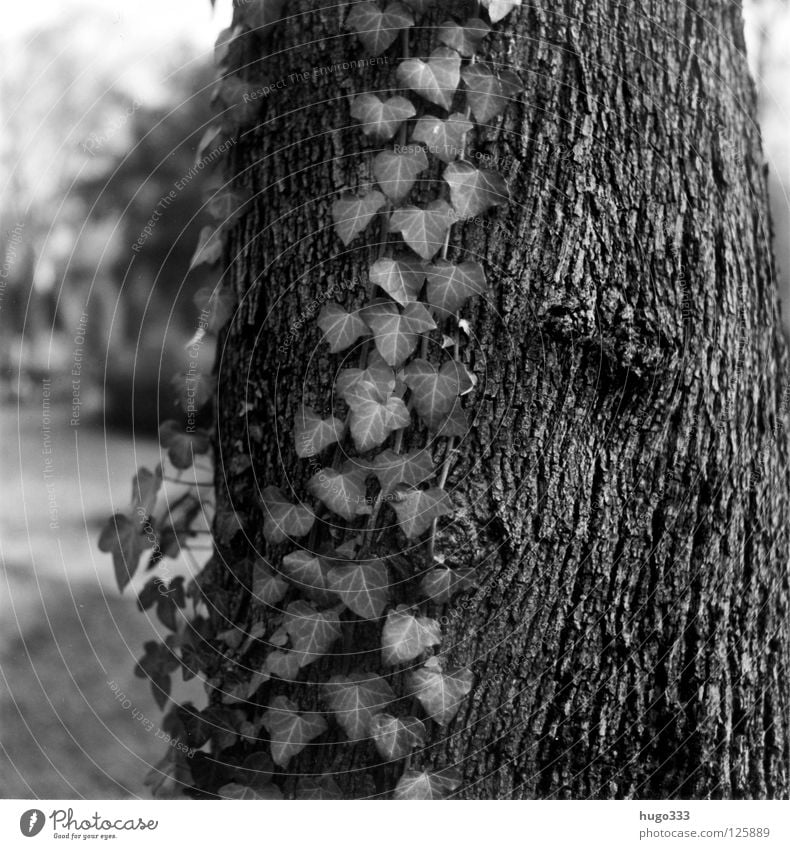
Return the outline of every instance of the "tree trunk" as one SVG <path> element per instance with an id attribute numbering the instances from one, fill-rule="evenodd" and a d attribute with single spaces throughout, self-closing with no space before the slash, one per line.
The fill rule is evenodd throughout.
<path id="1" fill-rule="evenodd" d="M 494 156 L 513 190 L 510 206 L 454 230 L 450 256 L 475 256 L 487 267 L 492 294 L 472 302 L 466 364 L 480 380 L 468 403 L 474 421 L 447 482 L 457 513 L 437 537 L 437 549 L 452 565 L 474 567 L 479 585 L 437 613 L 444 616 L 443 652 L 475 673 L 474 689 L 447 730 L 432 724 L 429 745 L 411 760 L 413 769 L 458 765 L 464 775 L 460 798 L 786 798 L 788 794 L 788 459 L 783 384 L 786 362 L 775 293 L 765 179 L 738 4 L 724 0 L 663 1 L 562 0 L 523 5 L 484 42 L 482 59 L 519 72 L 526 90 L 490 128 L 470 134 L 473 154 Z M 216 630 L 250 627 L 265 614 L 249 603 L 249 553 L 277 554 L 262 540 L 260 490 L 272 484 L 297 499 L 315 469 L 294 454 L 294 414 L 302 402 L 328 414 L 339 357 L 329 354 L 314 319 L 327 287 L 341 285 L 345 308 L 362 304 L 375 238 L 343 248 L 331 225 L 330 207 L 340 192 L 370 181 L 370 151 L 348 109 L 353 94 L 393 90 L 397 45 L 385 54 L 389 62 L 317 73 L 313 70 L 360 58 L 359 43 L 342 27 L 349 5 L 301 1 L 265 43 L 246 38 L 244 77 L 287 83 L 264 99 L 258 121 L 232 149 L 232 173 L 256 197 L 228 243 L 229 278 L 240 304 L 220 343 L 217 363 L 218 491 L 220 514 L 237 513 L 245 534 L 220 533 L 219 555 L 202 580 Z M 346 744 L 335 728 L 290 765 L 288 772 L 332 773 L 349 797 L 373 793 L 363 769 L 378 762 L 368 743 Z M 324 710 L 316 683 L 349 669 L 348 656 L 313 663 L 299 684 L 265 684 L 256 698 L 263 707 L 277 693 L 288 693 L 305 708 Z M 439 2 L 414 36 L 416 56 L 436 46 L 432 27 L 462 10 L 459 3 Z M 218 687 L 246 678 L 255 662 L 220 658 L 213 672 Z M 355 668 L 374 668 L 372 625 L 358 627 Z M 398 771 L 374 769 L 375 792 L 386 793 Z M 251 456 L 250 468 L 229 466 L 239 453 Z"/>

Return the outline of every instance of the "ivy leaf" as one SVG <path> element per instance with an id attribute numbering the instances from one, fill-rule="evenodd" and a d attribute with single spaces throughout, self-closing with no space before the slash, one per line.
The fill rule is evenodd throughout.
<path id="1" fill-rule="evenodd" d="M 300 657 L 296 652 L 287 650 L 273 650 L 266 657 L 264 664 L 264 672 L 267 677 L 273 676 L 286 681 L 293 681 L 297 680 L 302 664 L 300 662 Z"/>
<path id="2" fill-rule="evenodd" d="M 464 57 L 472 57 L 477 51 L 482 40 L 490 33 L 491 29 L 486 23 L 478 18 L 470 18 L 462 26 L 452 21 L 447 21 L 440 27 L 438 36 L 440 41 L 447 46 L 454 49 Z"/>
<path id="3" fill-rule="evenodd" d="M 98 542 L 99 550 L 112 555 L 116 581 L 120 592 L 128 585 L 136 572 L 139 564 L 140 555 L 153 544 L 148 535 L 142 532 L 140 525 L 123 514 L 118 513 L 112 516 L 102 530 Z"/>
<path id="4" fill-rule="evenodd" d="M 461 785 L 461 776 L 457 770 L 448 768 L 437 773 L 425 771 L 406 770 L 395 787 L 394 796 L 395 800 L 440 800 L 445 799 Z"/>
<path id="5" fill-rule="evenodd" d="M 397 67 L 397 77 L 402 87 L 410 89 L 432 103 L 449 110 L 460 81 L 461 58 L 457 52 L 443 46 L 432 52 L 427 63 L 415 57 L 405 60 Z"/>
<path id="6" fill-rule="evenodd" d="M 369 514 L 371 510 L 366 498 L 366 483 L 364 471 L 358 468 L 341 472 L 331 468 L 324 468 L 313 476 L 307 483 L 307 490 L 334 513 L 347 521 L 353 520 L 356 516 Z"/>
<path id="7" fill-rule="evenodd" d="M 274 699 L 265 713 L 262 722 L 271 735 L 271 744 L 272 758 L 277 765 L 286 768 L 291 759 L 304 749 L 311 741 L 325 732 L 328 728 L 327 723 L 321 715 L 316 713 L 299 713 L 296 705 L 285 696 L 279 696 Z"/>
<path id="8" fill-rule="evenodd" d="M 382 658 L 385 666 L 393 666 L 416 658 L 429 648 L 442 642 L 440 622 L 430 618 L 412 615 L 406 606 L 400 606 L 388 613 L 382 632 Z"/>
<path id="9" fill-rule="evenodd" d="M 343 422 L 334 417 L 323 419 L 319 416 L 309 407 L 302 406 L 295 418 L 295 436 L 297 456 L 301 458 L 313 457 L 322 452 L 326 447 L 339 441 L 343 432 L 344 426 Z"/>
<path id="10" fill-rule="evenodd" d="M 368 367 L 364 369 L 349 369 L 343 370 L 336 380 L 336 388 L 340 396 L 351 408 L 366 401 L 386 402 L 396 386 L 394 371 L 381 359 L 381 365 L 371 363 L 369 358 Z"/>
<path id="11" fill-rule="evenodd" d="M 158 706 L 163 710 L 171 691 L 171 673 L 178 668 L 179 662 L 169 644 L 152 641 L 146 641 L 143 646 L 145 654 L 137 663 L 134 670 L 134 675 L 139 678 L 150 680 L 152 694 Z M 168 637 L 168 641 L 172 638 Z"/>
<path id="12" fill-rule="evenodd" d="M 448 493 L 440 488 L 434 488 L 427 490 L 420 490 L 398 491 L 392 505 L 397 515 L 399 523 L 407 539 L 414 539 L 430 528 L 434 520 L 443 516 L 450 516 L 454 511 Z"/>
<path id="13" fill-rule="evenodd" d="M 158 464 L 153 472 L 145 467 L 140 467 L 132 481 L 131 509 L 138 521 L 138 525 L 142 526 L 153 511 L 163 482 L 162 464 Z"/>
<path id="14" fill-rule="evenodd" d="M 226 227 L 233 223 L 247 211 L 252 195 L 248 190 L 230 190 L 221 179 L 215 188 L 210 189 L 205 201 L 204 206 L 211 217 L 221 225 Z"/>
<path id="15" fill-rule="evenodd" d="M 423 596 L 438 605 L 445 604 L 457 593 L 466 590 L 475 586 L 472 569 L 465 569 L 436 568 L 428 571 L 424 576 L 420 584 L 420 590 Z"/>
<path id="16" fill-rule="evenodd" d="M 389 140 L 396 134 L 403 122 L 413 117 L 416 113 L 416 109 L 409 100 L 401 96 L 395 96 L 383 101 L 374 94 L 362 94 L 355 98 L 351 108 L 351 115 L 361 123 L 363 134 L 370 137 L 374 140 L 383 142 Z"/>
<path id="17" fill-rule="evenodd" d="M 486 278 L 484 269 L 480 263 L 472 261 L 455 264 L 445 260 L 438 260 L 433 264 L 427 267 L 426 272 L 428 278 L 427 297 L 430 304 L 438 309 L 451 314 L 457 314 L 468 298 L 485 293 Z"/>
<path id="18" fill-rule="evenodd" d="M 311 529 L 315 520 L 315 515 L 310 508 L 289 502 L 278 487 L 268 486 L 263 490 L 262 497 L 265 512 L 263 533 L 266 540 L 272 543 L 280 543 L 292 538 L 304 537 Z"/>
<path id="19" fill-rule="evenodd" d="M 408 9 L 399 2 L 391 2 L 382 12 L 374 2 L 359 2 L 354 4 L 346 20 L 346 29 L 354 31 L 367 50 L 371 52 L 373 56 L 377 56 L 384 52 L 394 41 L 402 29 L 414 26 L 414 19 Z"/>
<path id="20" fill-rule="evenodd" d="M 412 672 L 409 678 L 409 690 L 420 701 L 428 716 L 440 725 L 445 726 L 456 715 L 465 696 L 471 691 L 473 680 L 472 673 L 467 669 L 456 669 L 452 671 L 443 671 L 436 658 L 432 658 L 425 666 Z"/>
<path id="21" fill-rule="evenodd" d="M 350 610 L 364 619 L 375 619 L 380 618 L 389 600 L 389 577 L 387 567 L 380 559 L 365 561 L 355 561 L 343 566 L 331 569 L 328 576 L 330 587 Z"/>
<path id="22" fill-rule="evenodd" d="M 377 447 L 383 443 L 392 432 L 408 426 L 412 420 L 408 410 L 400 398 L 392 396 L 383 404 L 374 400 L 366 400 L 356 401 L 352 407 L 350 429 L 357 450 L 363 453 Z"/>
<path id="23" fill-rule="evenodd" d="M 405 257 L 395 259 L 387 257 L 377 261 L 370 269 L 370 280 L 385 291 L 396 301 L 404 306 L 416 299 L 425 280 L 426 274 L 423 265 Z"/>
<path id="24" fill-rule="evenodd" d="M 400 202 L 408 195 L 415 183 L 417 176 L 428 167 L 428 161 L 422 147 L 417 147 L 401 154 L 390 150 L 381 151 L 375 158 L 373 162 L 373 173 L 379 185 L 388 198 L 396 202 Z"/>
<path id="25" fill-rule="evenodd" d="M 429 425 L 437 423 L 451 411 L 460 391 L 460 387 L 456 367 L 452 362 L 445 363 L 438 372 L 431 363 L 423 359 L 416 359 L 403 369 L 403 380 L 412 392 L 412 398 L 416 411 Z"/>
<path id="26" fill-rule="evenodd" d="M 317 322 L 330 346 L 330 353 L 339 353 L 352 345 L 361 337 L 369 335 L 369 330 L 357 311 L 349 313 L 337 304 L 326 304 L 320 312 Z"/>
<path id="27" fill-rule="evenodd" d="M 329 707 L 351 742 L 367 739 L 371 720 L 395 700 L 395 695 L 387 682 L 383 678 L 360 673 L 353 673 L 347 676 L 333 676 L 325 686 Z"/>
<path id="28" fill-rule="evenodd" d="M 373 190 L 361 197 L 349 196 L 339 199 L 333 204 L 332 213 L 335 229 L 338 235 L 345 246 L 349 245 L 357 236 L 365 230 L 375 216 L 386 203 L 386 199 L 382 193 L 377 190 Z"/>
<path id="29" fill-rule="evenodd" d="M 273 606 L 283 599 L 288 589 L 288 584 L 281 576 L 275 573 L 263 558 L 256 558 L 253 569 L 253 578 L 252 593 L 257 602 L 266 606 Z"/>
<path id="30" fill-rule="evenodd" d="M 504 70 L 498 78 L 490 69 L 480 63 L 476 63 L 465 68 L 462 74 L 463 79 L 467 89 L 466 97 L 475 119 L 481 124 L 486 124 L 493 118 L 505 110 L 511 101 L 523 88 L 520 80 L 513 72 Z"/>
<path id="31" fill-rule="evenodd" d="M 306 666 L 327 654 L 332 645 L 342 636 L 341 625 L 336 610 L 320 612 L 310 603 L 299 600 L 292 603 L 287 607 L 283 626 L 290 637 L 294 652 L 298 655 L 300 668 Z"/>
<path id="32" fill-rule="evenodd" d="M 416 349 L 420 334 L 436 327 L 435 323 L 423 305 L 416 302 L 407 304 L 403 312 L 392 302 L 377 299 L 364 309 L 365 320 L 373 331 L 375 346 L 385 363 L 391 366 L 398 366 Z"/>
<path id="33" fill-rule="evenodd" d="M 486 169 L 478 169 L 466 162 L 459 161 L 449 164 L 442 176 L 450 188 L 452 204 L 461 221 L 478 216 L 494 206 L 505 204 L 510 200 L 510 194 L 506 181 L 498 172 Z"/>
<path id="34" fill-rule="evenodd" d="M 223 251 L 222 230 L 211 226 L 206 226 L 201 229 L 198 239 L 198 245 L 190 261 L 189 270 L 192 270 L 202 264 L 206 264 L 210 266 L 214 265 L 221 259 Z"/>
<path id="35" fill-rule="evenodd" d="M 445 200 L 435 200 L 423 208 L 409 206 L 396 210 L 391 217 L 391 229 L 402 234 L 404 241 L 420 256 L 425 260 L 431 260 L 444 244 L 446 236 L 455 219 L 453 210 Z"/>
<path id="36" fill-rule="evenodd" d="M 446 121 L 433 116 L 424 116 L 419 119 L 412 134 L 412 140 L 424 143 L 430 152 L 446 163 L 450 163 L 463 155 L 465 148 L 465 136 L 472 128 L 472 124 L 463 113 L 452 113 Z"/>
<path id="37" fill-rule="evenodd" d="M 425 745 L 426 731 L 424 724 L 417 718 L 409 716 L 400 718 L 381 712 L 372 718 L 369 731 L 379 753 L 388 761 L 398 760 L 408 756 L 414 749 Z"/>
<path id="38" fill-rule="evenodd" d="M 194 461 L 194 455 L 206 454 L 210 447 L 209 434 L 202 430 L 196 429 L 194 433 L 187 433 L 175 420 L 167 420 L 160 425 L 158 434 L 160 445 L 168 450 L 168 457 L 175 468 L 184 469 L 191 467 Z"/>
<path id="39" fill-rule="evenodd" d="M 329 590 L 326 569 L 320 558 L 304 550 L 299 550 L 284 556 L 282 563 L 282 571 L 289 581 L 299 588 L 300 592 L 320 605 L 331 604 L 337 600 L 333 593 Z"/>
<path id="40" fill-rule="evenodd" d="M 456 437 L 463 438 L 469 433 L 469 426 L 465 412 L 458 401 L 454 406 L 452 411 L 436 425 L 430 425 L 430 429 L 434 431 L 437 437 L 451 438 Z"/>
<path id="41" fill-rule="evenodd" d="M 341 800 L 343 796 L 342 792 L 333 778 L 329 775 L 322 775 L 318 779 L 311 777 L 304 777 L 299 779 L 296 786 L 295 797 L 298 800 Z"/>
<path id="42" fill-rule="evenodd" d="M 477 384 L 477 378 L 475 374 L 469 371 L 464 364 L 455 360 L 450 360 L 445 363 L 440 370 L 440 374 L 452 374 L 456 381 L 458 388 L 458 394 L 461 396 L 468 394 Z"/>
<path id="43" fill-rule="evenodd" d="M 513 9 L 522 5 L 522 0 L 481 0 L 481 4 L 488 10 L 489 17 L 494 24 L 509 14 Z"/>
<path id="44" fill-rule="evenodd" d="M 400 485 L 416 486 L 433 476 L 435 472 L 434 465 L 429 451 L 422 449 L 402 455 L 398 454 L 391 450 L 384 451 L 375 458 L 372 465 L 375 474 L 380 484 L 382 495 L 388 495 Z"/>
<path id="45" fill-rule="evenodd" d="M 225 799 L 244 800 L 281 800 L 283 797 L 281 792 L 277 786 L 273 784 L 261 785 L 254 787 L 247 786 L 236 783 L 229 783 L 219 788 L 218 795 Z"/>

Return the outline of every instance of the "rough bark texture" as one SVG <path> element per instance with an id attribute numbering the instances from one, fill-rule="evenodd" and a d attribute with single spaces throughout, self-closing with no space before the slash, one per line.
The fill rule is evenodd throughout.
<path id="1" fill-rule="evenodd" d="M 510 179 L 514 200 L 508 209 L 455 232 L 454 243 L 485 262 L 494 291 L 469 314 L 476 336 L 465 352 L 481 383 L 471 399 L 475 422 L 448 480 L 458 514 L 436 541 L 449 562 L 477 568 L 481 587 L 446 608 L 445 644 L 453 661 L 473 668 L 476 688 L 446 733 L 438 730 L 412 766 L 457 764 L 464 773 L 464 798 L 786 798 L 788 794 L 788 463 L 783 396 L 785 361 L 774 289 L 765 182 L 738 4 L 724 1 L 564 0 L 525 4 L 485 45 L 488 59 L 519 71 L 527 92 L 494 127 L 472 136 L 474 150 L 493 155 Z M 296 406 L 303 401 L 327 412 L 339 357 L 328 356 L 314 321 L 315 301 L 329 285 L 359 280 L 344 303 L 360 303 L 365 295 L 364 271 L 376 245 L 343 248 L 331 228 L 330 207 L 338 192 L 369 180 L 369 150 L 348 111 L 351 95 L 394 88 L 395 47 L 387 64 L 321 74 L 310 82 L 291 82 L 265 99 L 257 124 L 233 150 L 236 179 L 257 194 L 231 241 L 231 281 L 242 303 L 218 352 L 218 446 L 224 469 L 241 450 L 253 458 L 251 470 L 218 476 L 219 502 L 239 513 L 245 528 L 204 581 L 216 625 L 249 626 L 255 615 L 247 602 L 248 575 L 232 566 L 252 548 L 263 550 L 259 489 L 272 483 L 300 495 L 311 466 L 293 455 L 292 423 Z M 342 29 L 347 3 L 293 2 L 291 17 L 264 47 L 251 38 L 245 49 L 246 77 L 273 81 L 361 56 L 357 40 Z M 291 765 L 295 771 L 336 772 L 349 796 L 370 793 L 359 772 L 372 758 L 366 745 L 332 745 L 337 735 Z M 315 703 L 315 683 L 342 669 L 342 661 L 311 666 L 307 684 L 295 685 L 300 703 Z M 462 5 L 440 2 L 419 36 L 422 52 L 436 43 L 430 29 Z M 231 679 L 238 672 L 230 659 L 221 672 Z"/>

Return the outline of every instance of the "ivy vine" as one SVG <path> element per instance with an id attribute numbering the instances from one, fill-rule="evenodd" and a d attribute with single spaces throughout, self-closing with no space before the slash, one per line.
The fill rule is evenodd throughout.
<path id="1" fill-rule="evenodd" d="M 334 301 L 324 305 L 316 321 L 332 356 L 359 349 L 358 364 L 340 370 L 334 385 L 335 411 L 327 417 L 304 405 L 296 414 L 293 434 L 296 457 L 311 464 L 306 488 L 312 504 L 293 502 L 274 481 L 261 491 L 262 535 L 283 557 L 256 557 L 251 565 L 250 599 L 265 613 L 248 635 L 235 628 L 212 635 L 198 576 L 185 587 L 183 578 L 151 578 L 138 596 L 141 609 L 154 609 L 171 636 L 147 643 L 136 673 L 149 679 L 159 706 L 168 704 L 173 672 L 203 676 L 212 690 L 222 674 L 208 659 L 217 640 L 225 647 L 225 659 L 241 659 L 255 646 L 261 659 L 250 678 L 224 689 L 223 703 L 198 712 L 189 705 L 172 707 L 166 718 L 172 736 L 197 749 L 210 741 L 214 751 L 267 739 L 269 752 L 253 752 L 223 773 L 217 795 L 236 799 L 283 798 L 281 774 L 307 746 L 317 744 L 333 723 L 350 744 L 371 740 L 384 764 L 401 766 L 395 786 L 383 789 L 397 799 L 440 799 L 459 791 L 461 776 L 455 768 L 423 772 L 412 767 L 412 755 L 449 724 L 474 686 L 472 671 L 450 665 L 442 653 L 441 623 L 430 615 L 476 583 L 473 571 L 450 568 L 440 550 L 442 522 L 454 516 L 452 497 L 445 488 L 456 454 L 456 443 L 469 429 L 464 400 L 478 382 L 461 360 L 466 338 L 461 312 L 469 299 L 487 292 L 486 268 L 453 243 L 455 227 L 509 201 L 504 176 L 468 161 L 467 135 L 498 117 L 522 88 L 518 77 L 476 61 L 480 44 L 520 1 L 482 0 L 469 20 L 449 20 L 435 30 L 438 43 L 427 57 L 411 57 L 409 33 L 434 0 L 405 0 L 381 6 L 374 2 L 353 2 L 344 25 L 374 57 L 401 41 L 402 55 L 390 96 L 361 92 L 350 105 L 350 114 L 369 143 L 371 185 L 339 196 L 331 206 L 331 223 L 342 245 L 364 247 L 364 235 L 376 228 L 377 257 L 369 264 L 369 300 L 351 313 Z M 144 552 L 150 548 L 149 569 L 192 546 L 210 522 L 218 545 L 229 541 L 243 522 L 236 515 L 207 513 L 205 494 L 212 482 L 212 431 L 165 422 L 159 430 L 169 469 L 141 470 L 134 480 L 131 510 L 113 517 L 100 535 L 100 549 L 112 553 L 120 589 L 130 583 Z M 251 32 L 266 39 L 282 15 L 283 2 L 248 0 L 237 5 L 238 24 L 220 34 L 216 48 L 218 124 L 207 131 L 198 149 L 199 158 L 222 137 L 235 134 L 251 119 L 246 83 L 232 71 L 234 43 Z M 342 643 L 345 656 L 354 658 L 355 624 L 373 623 L 379 635 L 379 673 L 351 667 L 322 684 L 324 713 L 300 707 L 289 684 Z M 248 197 L 221 181 L 210 209 L 217 222 L 203 231 L 193 263 L 219 261 L 226 232 L 243 213 Z M 157 795 L 173 794 L 195 780 L 196 767 L 175 747 L 151 773 L 150 782 Z M 301 777 L 291 793 L 297 798 L 341 798 L 336 781 L 326 775 Z M 225 289 L 211 294 L 202 334 L 218 332 L 233 311 L 232 298 Z M 421 196 L 434 185 L 435 161 L 443 168 L 434 199 L 422 204 L 409 201 L 418 185 Z M 403 450 L 409 429 L 431 435 L 425 447 Z M 412 548 L 408 561 L 387 548 L 400 532 Z M 241 474 L 251 462 L 241 451 L 228 475 Z M 265 683 L 267 700 L 262 712 L 253 700 Z M 194 463 L 205 481 L 182 476 Z M 167 486 L 179 488 L 175 500 L 161 498 Z"/>

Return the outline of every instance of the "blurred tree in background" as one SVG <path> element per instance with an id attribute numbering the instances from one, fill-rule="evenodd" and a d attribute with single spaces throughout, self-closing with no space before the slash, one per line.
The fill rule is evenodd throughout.
<path id="1" fill-rule="evenodd" d="M 186 273 L 201 225 L 200 210 L 209 180 L 204 169 L 193 175 L 197 145 L 210 116 L 210 65 L 194 58 L 194 48 L 184 45 L 160 58 L 150 71 L 158 83 L 145 99 L 118 85 L 111 63 L 97 64 L 92 52 L 97 21 L 88 15 L 73 28 L 83 36 L 64 39 L 57 25 L 36 34 L 28 48 L 4 55 L 2 73 L 5 133 L 0 141 L 0 173 L 7 188 L 0 201 L 0 250 L 5 260 L 1 349 L 3 393 L 25 397 L 37 376 L 50 373 L 66 395 L 76 337 L 84 336 L 83 414 L 103 412 L 106 423 L 153 430 L 158 419 L 175 411 L 170 377 L 184 368 L 184 344 L 195 332 L 194 294 L 213 281 L 205 267 Z"/>

